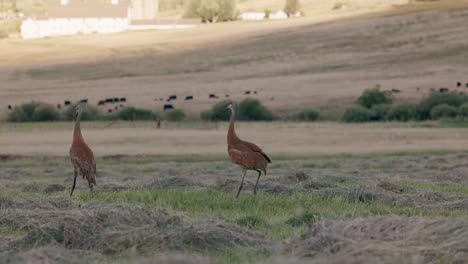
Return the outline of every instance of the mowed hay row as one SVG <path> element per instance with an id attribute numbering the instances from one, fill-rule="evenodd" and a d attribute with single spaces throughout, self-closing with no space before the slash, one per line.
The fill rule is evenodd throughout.
<path id="1" fill-rule="evenodd" d="M 217 221 L 199 221 L 189 223 L 176 216 L 170 214 L 164 209 L 150 209 L 137 206 L 128 206 L 124 205 L 110 206 L 91 204 L 83 208 L 64 211 L 48 211 L 3 209 L 0 216 L 0 227 L 9 228 L 21 228 L 29 230 L 26 236 L 0 247 L 0 251 L 29 250 L 33 248 L 58 245 L 70 250 L 83 250 L 101 254 L 110 255 L 128 251 L 134 251 L 144 255 L 150 255 L 155 252 L 167 252 L 171 251 L 184 252 L 214 253 L 242 246 L 249 246 L 267 249 L 272 246 L 261 235 L 255 232 L 238 226 Z"/>
<path id="2" fill-rule="evenodd" d="M 432 219 L 417 217 L 386 216 L 382 217 L 361 218 L 345 220 L 325 220 L 314 223 L 304 235 L 292 243 L 290 250 L 292 255 L 301 258 L 312 258 L 319 263 L 446 263 L 464 263 L 468 258 L 468 221 L 464 219 L 454 219 L 444 218 Z"/>

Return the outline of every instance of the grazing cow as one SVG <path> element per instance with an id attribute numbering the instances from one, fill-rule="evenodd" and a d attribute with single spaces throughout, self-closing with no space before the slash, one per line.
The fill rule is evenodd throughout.
<path id="1" fill-rule="evenodd" d="M 209 98 L 217 98 L 219 97 L 214 94 L 209 94 Z"/>
<path id="2" fill-rule="evenodd" d="M 163 98 L 159 98 L 159 101 L 163 101 L 164 99 Z"/>
<path id="3" fill-rule="evenodd" d="M 170 95 L 168 99 L 165 101 L 170 102 L 172 100 L 176 100 L 177 98 L 177 96 L 175 95 Z"/>
<path id="4" fill-rule="evenodd" d="M 257 91 L 252 92 L 255 94 L 257 94 Z"/>
<path id="5" fill-rule="evenodd" d="M 466 83 L 466 88 L 468 88 L 468 83 Z"/>
<path id="6" fill-rule="evenodd" d="M 103 100 L 99 100 L 98 105 L 97 103 L 98 106 L 105 105 L 106 102 Z"/>
<path id="7" fill-rule="evenodd" d="M 402 92 L 398 89 L 392 89 L 392 91 L 391 89 L 392 93 L 397 93 Z"/>
<path id="8" fill-rule="evenodd" d="M 450 90 L 447 88 L 439 88 L 439 92 L 442 93 L 448 92 Z"/>
<path id="9" fill-rule="evenodd" d="M 117 106 L 116 105 L 114 109 L 117 110 L 118 110 L 119 107 Z"/>
<path id="10" fill-rule="evenodd" d="M 65 102 L 64 100 L 64 105 L 68 106 L 71 105 L 71 101 L 66 100 Z"/>
<path id="11" fill-rule="evenodd" d="M 118 98 L 114 98 L 114 102 L 119 102 L 121 100 Z"/>
<path id="12" fill-rule="evenodd" d="M 105 103 L 113 103 L 114 101 L 114 99 L 112 98 L 106 98 L 105 101 Z"/>
<path id="13" fill-rule="evenodd" d="M 80 103 L 88 103 L 88 99 L 82 99 L 81 98 Z"/>
<path id="14" fill-rule="evenodd" d="M 126 100 L 126 97 L 122 97 L 121 99 L 120 97 L 120 102 L 126 102 L 127 98 Z"/>
<path id="15" fill-rule="evenodd" d="M 461 82 L 457 82 L 457 87 L 461 87 L 462 85 L 462 83 Z"/>
<path id="16" fill-rule="evenodd" d="M 225 97 L 228 98 L 231 96 L 229 94 L 225 94 Z"/>
<path id="17" fill-rule="evenodd" d="M 8 109 L 11 110 L 12 108 L 12 106 L 10 105 L 8 105 Z"/>
<path id="18" fill-rule="evenodd" d="M 166 104 L 163 106 L 164 112 L 165 110 L 174 109 L 173 105 L 171 104 Z"/>
<path id="19" fill-rule="evenodd" d="M 251 92 L 252 91 L 246 91 L 243 93 L 249 95 Z"/>
<path id="20" fill-rule="evenodd" d="M 185 100 L 193 100 L 193 96 L 187 96 L 186 95 Z"/>
<path id="21" fill-rule="evenodd" d="M 125 106 L 122 104 L 120 104 L 120 107 L 123 108 Z"/>
<path id="22" fill-rule="evenodd" d="M 108 109 L 108 113 L 112 113 L 112 109 Z"/>
<path id="23" fill-rule="evenodd" d="M 61 104 L 57 104 L 57 108 L 60 109 L 61 109 Z"/>

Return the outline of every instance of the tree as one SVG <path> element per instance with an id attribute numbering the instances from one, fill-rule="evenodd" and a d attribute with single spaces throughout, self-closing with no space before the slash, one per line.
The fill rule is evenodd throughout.
<path id="1" fill-rule="evenodd" d="M 197 17 L 201 18 L 203 22 L 210 22 L 214 23 L 218 21 L 225 21 L 234 20 L 237 15 L 236 4 L 236 0 L 191 0 L 187 8 L 186 16 L 191 17 Z"/>
<path id="2" fill-rule="evenodd" d="M 289 16 L 293 15 L 300 11 L 301 7 L 300 1 L 298 0 L 286 0 L 285 6 L 284 8 L 284 12 Z"/>

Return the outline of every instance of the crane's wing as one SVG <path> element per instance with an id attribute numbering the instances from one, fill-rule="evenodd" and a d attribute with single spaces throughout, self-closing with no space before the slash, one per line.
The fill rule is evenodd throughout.
<path id="1" fill-rule="evenodd" d="M 96 173 L 96 164 L 92 152 L 86 151 L 85 149 L 81 148 L 71 148 L 70 151 L 70 159 L 75 168 L 78 168 L 83 176 L 86 175 L 92 175 Z"/>
<path id="2" fill-rule="evenodd" d="M 234 144 L 234 146 L 235 148 L 240 150 L 247 151 L 257 152 L 261 154 L 268 162 L 269 163 L 271 163 L 271 159 L 264 153 L 262 149 L 255 144 L 250 142 L 245 141 L 241 141 L 241 142 Z"/>

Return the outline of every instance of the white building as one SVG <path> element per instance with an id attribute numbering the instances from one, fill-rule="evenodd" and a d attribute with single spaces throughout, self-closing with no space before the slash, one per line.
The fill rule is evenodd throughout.
<path id="1" fill-rule="evenodd" d="M 287 19 L 288 17 L 288 15 L 282 10 L 278 10 L 277 12 L 271 13 L 270 12 L 269 19 Z"/>
<path id="2" fill-rule="evenodd" d="M 41 16 L 28 18 L 23 21 L 21 27 L 21 34 L 22 38 L 29 39 L 53 36 L 58 36 L 78 34 L 103 33 L 112 33 L 121 32 L 127 30 L 132 20 L 156 21 L 158 10 L 158 0 L 112 0 L 108 3 L 104 3 L 96 0 L 81 1 L 65 0 L 57 0 L 57 5 L 49 6 L 48 13 Z"/>
<path id="3" fill-rule="evenodd" d="M 239 17 L 240 17 L 241 20 L 263 20 L 265 17 L 265 13 L 263 12 L 243 12 L 245 13 L 241 13 Z"/>

